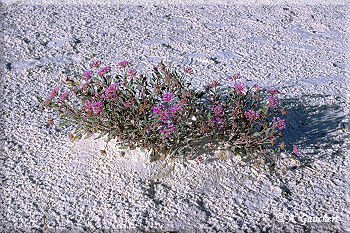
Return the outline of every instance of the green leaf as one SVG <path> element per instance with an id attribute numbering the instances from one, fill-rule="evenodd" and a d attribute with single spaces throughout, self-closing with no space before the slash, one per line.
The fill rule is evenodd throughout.
<path id="1" fill-rule="evenodd" d="M 92 136 L 93 136 L 92 132 L 91 134 L 85 134 L 87 135 L 83 138 L 86 139 L 87 139 L 91 137 Z"/>
<path id="2" fill-rule="evenodd" d="M 200 91 L 195 94 L 196 98 L 198 98 L 199 99 L 203 97 L 205 93 L 201 91 Z"/>
<path id="3" fill-rule="evenodd" d="M 75 120 L 78 122 L 81 121 L 81 118 L 77 116 L 74 115 L 73 118 Z"/>
<path id="4" fill-rule="evenodd" d="M 67 124 L 71 122 L 67 121 L 62 121 L 64 122 L 60 122 L 58 126 L 58 127 L 62 127 L 67 125 Z"/>
<path id="5" fill-rule="evenodd" d="M 73 134 L 79 133 L 78 132 L 81 126 L 79 125 L 78 125 Z"/>
<path id="6" fill-rule="evenodd" d="M 231 151 L 235 153 L 236 147 L 237 146 L 233 146 L 229 149 L 231 149 Z"/>
<path id="7" fill-rule="evenodd" d="M 76 140 L 81 138 L 82 137 L 82 133 L 79 132 L 73 139 L 73 142 L 77 141 Z"/>
<path id="8" fill-rule="evenodd" d="M 106 135 L 108 132 L 107 131 L 102 133 L 97 137 L 93 139 L 95 140 L 98 139 Z"/>

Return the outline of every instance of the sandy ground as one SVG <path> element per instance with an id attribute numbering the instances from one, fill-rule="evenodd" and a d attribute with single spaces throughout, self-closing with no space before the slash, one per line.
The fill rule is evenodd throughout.
<path id="1" fill-rule="evenodd" d="M 350 232 L 349 157 L 349 66 L 346 59 L 349 55 L 349 39 L 348 8 L 338 5 L 313 6 L 289 5 L 268 6 L 214 5 L 143 6 L 131 5 L 32 5 L 13 4 L 1 6 L 1 124 L 3 131 L 1 135 L 1 232 L 28 231 L 74 231 L 113 230 L 198 232 Z M 111 146 L 105 156 L 98 152 L 105 146 L 101 141 L 83 140 L 74 145 L 66 138 L 72 127 L 62 129 L 49 127 L 45 122 L 52 114 L 41 112 L 38 97 L 46 97 L 54 86 L 64 87 L 61 81 L 64 76 L 79 77 L 92 60 L 100 59 L 108 66 L 123 60 L 131 61 L 140 71 L 149 69 L 164 58 L 180 64 L 190 65 L 195 72 L 191 78 L 194 87 L 199 88 L 205 83 L 240 72 L 246 82 L 280 90 L 281 105 L 288 110 L 286 140 L 289 150 L 292 144 L 298 145 L 304 158 L 323 175 L 303 169 L 288 170 L 286 174 L 272 173 L 265 169 L 257 169 L 246 165 L 237 159 L 208 161 L 198 165 L 177 163 L 172 173 L 156 175 L 162 164 L 149 164 L 135 154 L 127 154 L 122 158 Z"/>

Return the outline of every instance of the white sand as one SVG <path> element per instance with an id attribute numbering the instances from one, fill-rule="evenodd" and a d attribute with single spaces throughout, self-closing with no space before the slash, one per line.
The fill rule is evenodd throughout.
<path id="1" fill-rule="evenodd" d="M 5 232 L 11 232 L 15 229 L 33 232 L 46 227 L 50 230 L 118 230 L 200 232 L 256 231 L 291 232 L 311 231 L 316 232 L 339 232 L 350 231 L 349 216 L 349 121 L 346 117 L 350 100 L 348 82 L 349 67 L 346 59 L 349 55 L 349 26 L 346 22 L 347 7 L 333 5 L 295 6 L 215 6 L 151 6 L 88 5 L 83 7 L 72 5 L 19 5 L 1 6 L 2 51 L 1 74 L 1 122 L 3 130 L 1 137 L 1 172 L 2 184 L 0 228 Z M 100 141 L 82 140 L 74 146 L 66 137 L 72 128 L 60 129 L 48 127 L 46 121 L 51 114 L 41 111 L 37 97 L 47 96 L 54 86 L 64 87 L 60 80 L 64 75 L 79 76 L 93 59 L 102 59 L 107 66 L 126 59 L 137 65 L 139 70 L 150 70 L 162 57 L 182 64 L 191 64 L 195 72 L 191 80 L 195 86 L 200 87 L 211 80 L 223 78 L 239 71 L 248 83 L 281 89 L 280 102 L 288 111 L 286 139 L 289 150 L 293 144 L 299 145 L 303 157 L 310 160 L 313 167 L 322 172 L 321 176 L 306 169 L 289 170 L 285 175 L 270 174 L 268 170 L 242 166 L 240 160 L 216 161 L 198 165 L 177 163 L 172 173 L 155 178 L 154 171 L 160 164 L 148 164 L 128 154 L 123 158 L 110 150 L 106 156 L 98 153 L 103 146 Z M 304 217 L 322 217 L 326 215 L 333 217 L 329 222 L 317 222 L 325 219 L 308 219 Z M 286 217 L 280 222 L 279 217 Z"/>

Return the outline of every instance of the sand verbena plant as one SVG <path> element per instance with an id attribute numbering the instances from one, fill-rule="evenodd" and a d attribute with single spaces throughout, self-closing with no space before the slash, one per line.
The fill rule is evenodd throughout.
<path id="1" fill-rule="evenodd" d="M 285 118 L 286 111 L 280 108 L 278 99 L 279 91 L 275 89 L 263 89 L 257 84 L 248 87 L 238 73 L 227 78 L 231 85 L 222 86 L 219 81 L 214 81 L 199 89 L 194 89 L 185 78 L 194 72 L 190 67 L 184 65 L 179 72 L 171 64 L 167 65 L 162 61 L 155 67 L 149 76 L 141 75 L 128 61 L 121 61 L 114 67 L 109 66 L 101 67 L 101 61 L 94 61 L 78 80 L 74 78 L 65 78 L 69 89 L 62 91 L 55 87 L 43 102 L 43 109 L 54 109 L 60 113 L 61 119 L 60 126 L 70 124 L 75 126 L 75 130 L 69 136 L 74 141 L 83 137 L 88 138 L 94 135 L 105 137 L 107 142 L 114 140 L 123 148 L 140 148 L 148 153 L 152 160 L 157 160 L 161 158 L 182 158 L 190 160 L 204 161 L 198 151 L 198 142 L 205 142 L 210 150 L 224 148 L 238 155 L 251 158 L 255 163 L 267 163 L 274 165 L 279 158 L 281 150 L 285 150 L 285 143 L 283 139 L 283 131 L 286 127 Z M 296 157 L 300 156 L 298 148 L 294 145 L 293 150 Z M 48 123 L 54 126 L 54 120 L 50 119 Z"/>

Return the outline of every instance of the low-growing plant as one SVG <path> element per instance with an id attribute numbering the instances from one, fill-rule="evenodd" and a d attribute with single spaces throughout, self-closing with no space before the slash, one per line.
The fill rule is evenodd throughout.
<path id="1" fill-rule="evenodd" d="M 186 159 L 195 159 L 202 160 L 198 153 L 198 142 L 205 142 L 211 150 L 226 148 L 236 154 L 249 157 L 257 163 L 267 161 L 274 164 L 281 150 L 285 150 L 285 143 L 283 139 L 283 130 L 286 126 L 285 119 L 286 110 L 280 108 L 277 96 L 281 93 L 275 89 L 264 89 L 256 84 L 251 87 L 244 83 L 238 73 L 228 78 L 232 85 L 222 86 L 219 81 L 214 81 L 200 89 L 193 89 L 190 82 L 186 81 L 186 75 L 190 75 L 194 71 L 189 67 L 184 67 L 180 73 L 171 64 L 165 65 L 163 61 L 157 65 L 149 77 L 140 74 L 126 61 L 119 62 L 115 67 L 122 73 L 112 75 L 112 67 L 108 66 L 100 68 L 102 62 L 96 61 L 90 65 L 91 69 L 86 71 L 79 80 L 66 78 L 66 83 L 70 86 L 69 90 L 61 92 L 55 87 L 43 102 L 43 109 L 54 108 L 61 114 L 62 121 L 60 126 L 71 124 L 76 127 L 75 131 L 68 136 L 74 141 L 83 137 L 88 138 L 94 135 L 98 138 L 106 136 L 106 141 L 116 140 L 120 148 L 140 148 L 149 152 L 152 160 L 168 157 L 173 158 L 182 157 Z M 299 157 L 298 149 L 294 144 L 293 148 L 295 156 Z M 48 124 L 53 125 L 53 120 L 49 119 Z"/>

